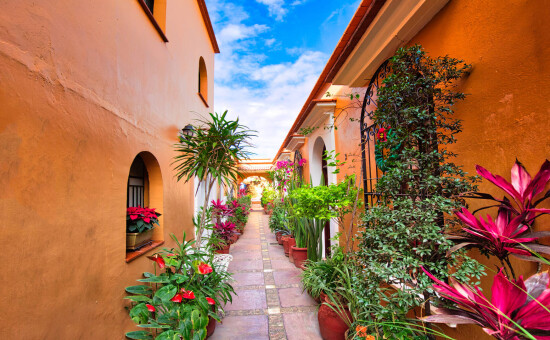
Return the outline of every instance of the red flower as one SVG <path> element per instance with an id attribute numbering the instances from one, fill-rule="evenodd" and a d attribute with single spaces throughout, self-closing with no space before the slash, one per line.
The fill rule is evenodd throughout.
<path id="1" fill-rule="evenodd" d="M 156 310 L 154 306 L 149 304 L 146 304 L 146 306 L 148 310 L 148 311 L 153 312 L 157 311 Z"/>
<path id="2" fill-rule="evenodd" d="M 210 298 L 211 297 L 206 297 L 206 299 L 208 303 L 208 304 L 213 305 L 215 305 L 215 303 L 214 299 Z"/>
<path id="3" fill-rule="evenodd" d="M 204 275 L 212 272 L 212 267 L 209 265 L 205 263 L 201 263 L 197 266 L 198 272 L 198 273 Z"/>
<path id="4" fill-rule="evenodd" d="M 163 258 L 157 255 L 153 256 L 148 256 L 149 259 L 156 262 L 161 269 L 165 267 L 165 262 Z"/>
<path id="5" fill-rule="evenodd" d="M 193 300 L 191 299 L 195 299 L 195 296 L 193 291 L 187 291 L 184 289 L 182 289 L 182 294 L 178 294 L 176 295 L 181 295 L 183 298 Z"/>
<path id="6" fill-rule="evenodd" d="M 387 140 L 387 135 L 389 131 L 390 128 L 387 129 L 383 127 L 381 127 L 378 131 L 376 136 L 378 140 L 382 142 L 386 142 Z"/>
<path id="7" fill-rule="evenodd" d="M 183 294 L 178 293 L 170 300 L 177 303 L 181 303 L 182 301 L 182 297 L 186 297 L 182 295 Z"/>
<path id="8" fill-rule="evenodd" d="M 170 253 L 166 254 L 166 256 L 173 257 L 173 256 L 177 256 L 177 255 L 173 253 Z"/>

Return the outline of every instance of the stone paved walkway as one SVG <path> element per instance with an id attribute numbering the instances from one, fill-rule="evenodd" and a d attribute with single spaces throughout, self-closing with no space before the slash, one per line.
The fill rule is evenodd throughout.
<path id="1" fill-rule="evenodd" d="M 318 330 L 317 311 L 317 303 L 306 293 L 302 293 L 300 278 L 301 271 L 294 266 L 284 254 L 283 247 L 277 244 L 275 237 L 268 228 L 268 216 L 258 210 L 252 212 L 244 233 L 238 241 L 231 246 L 230 252 L 234 258 L 229 267 L 229 271 L 233 273 L 235 291 L 238 295 L 234 297 L 232 304 L 225 305 L 226 314 L 222 324 L 218 323 L 215 333 L 210 339 L 215 340 L 228 339 L 249 340 L 262 340 L 266 339 L 277 340 L 310 340 L 322 339 Z"/>

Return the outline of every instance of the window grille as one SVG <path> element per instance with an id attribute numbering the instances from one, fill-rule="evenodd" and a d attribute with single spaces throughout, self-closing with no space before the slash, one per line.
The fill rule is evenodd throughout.
<path id="1" fill-rule="evenodd" d="M 382 172 L 376 164 L 374 155 L 376 143 L 376 136 L 380 127 L 372 123 L 372 118 L 377 106 L 377 99 L 378 89 L 381 87 L 383 80 L 391 71 L 387 59 L 376 71 L 372 77 L 366 90 L 362 106 L 360 121 L 361 145 L 362 167 L 362 174 L 364 194 L 365 208 L 367 209 L 375 203 L 381 195 L 376 192 L 376 182 L 382 176 Z"/>
<path id="2" fill-rule="evenodd" d="M 127 207 L 135 207 L 139 206 L 144 207 L 145 205 L 145 189 L 147 177 L 147 172 L 145 164 L 140 156 L 137 156 L 131 166 L 128 180 L 127 193 Z"/>

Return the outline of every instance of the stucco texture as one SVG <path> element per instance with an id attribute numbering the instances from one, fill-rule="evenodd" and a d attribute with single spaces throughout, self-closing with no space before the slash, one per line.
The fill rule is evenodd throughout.
<path id="1" fill-rule="evenodd" d="M 458 90 L 469 94 L 465 100 L 456 105 L 455 116 L 463 121 L 463 132 L 458 135 L 458 142 L 452 149 L 460 155 L 455 162 L 463 165 L 467 173 L 474 174 L 476 163 L 510 180 L 510 169 L 517 157 L 534 176 L 545 159 L 550 157 L 550 138 L 548 134 L 550 111 L 550 39 L 549 5 L 540 1 L 481 1 L 453 0 L 437 14 L 434 19 L 408 44 L 421 43 L 431 56 L 447 55 L 462 59 L 473 65 L 470 75 L 460 82 Z M 449 335 L 458 339 L 491 339 L 479 327 L 459 326 L 457 331 L 448 329 Z M 485 180 L 479 187 L 480 191 L 501 197 L 504 193 Z M 536 266 L 528 262 L 513 261 L 521 274 L 533 273 Z M 494 275 L 492 263 L 477 254 L 478 259 L 490 266 L 489 277 Z M 549 218 L 536 221 L 535 227 L 548 226 Z M 482 287 L 490 295 L 490 280 L 484 280 Z M 481 202 L 470 201 L 472 208 L 480 207 Z"/>
<path id="2" fill-rule="evenodd" d="M 198 60 L 202 56 L 210 73 L 209 101 L 212 105 L 214 53 L 196 1 L 168 1 L 166 20 L 166 34 L 170 43 L 164 43 L 137 1 L 65 1 L 42 2 L 22 0 L 4 2 L 0 17 L 0 162 L 0 206 L 4 220 L 1 231 L 3 265 L 0 277 L 3 287 L 0 297 L 2 327 L 0 333 L 1 339 L 123 339 L 125 332 L 137 329 L 126 314 L 123 287 L 135 284 L 141 272 L 153 270 L 150 260 L 143 256 L 130 263 L 125 262 L 125 215 L 127 182 L 130 165 L 137 154 L 146 151 L 155 158 L 160 170 L 151 180 L 151 190 L 161 195 L 163 206 L 154 207 L 162 213 L 161 227 L 154 238 L 166 240 L 166 245 L 173 246 L 168 233 L 174 233 L 181 238 L 183 232 L 192 233 L 193 185 L 176 182 L 171 164 L 178 130 L 193 120 L 193 112 L 204 115 L 209 111 L 197 95 Z M 150 200 L 158 202 L 159 196 Z"/>

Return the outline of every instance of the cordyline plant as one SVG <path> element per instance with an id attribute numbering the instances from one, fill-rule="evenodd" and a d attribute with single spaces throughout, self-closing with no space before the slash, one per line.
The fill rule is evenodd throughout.
<path id="1" fill-rule="evenodd" d="M 250 146 L 249 139 L 255 135 L 253 131 L 239 123 L 239 119 L 233 120 L 227 119 L 227 110 L 221 115 L 210 113 L 210 120 L 199 120 L 198 125 L 194 127 L 195 132 L 192 136 L 179 135 L 179 143 L 175 145 L 177 154 L 174 159 L 177 180 L 183 180 L 187 182 L 196 177 L 199 181 L 199 187 L 204 184 L 204 208 L 208 203 L 209 197 L 214 184 L 229 186 L 237 181 L 240 174 L 237 167 L 240 160 L 249 158 L 252 153 L 248 150 Z M 196 240 L 195 247 L 201 247 L 201 239 L 205 227 L 204 222 L 206 212 L 203 208 L 199 226 L 196 231 Z"/>
<path id="2" fill-rule="evenodd" d="M 476 193 L 465 195 L 466 197 L 486 199 L 498 202 L 498 215 L 494 221 L 489 214 L 486 219 L 477 217 L 465 208 L 455 213 L 464 224 L 461 235 L 452 235 L 448 237 L 458 242 L 450 251 L 464 247 L 476 247 L 484 254 L 494 256 L 498 258 L 507 274 L 515 279 L 515 273 L 508 256 L 512 255 L 530 261 L 540 261 L 538 254 L 534 257 L 533 252 L 550 255 L 550 247 L 536 243 L 540 237 L 550 236 L 550 231 L 543 231 L 533 232 L 532 225 L 539 216 L 550 213 L 550 209 L 538 208 L 536 207 L 550 196 L 550 190 L 540 197 L 538 197 L 544 190 L 550 179 L 550 162 L 546 160 L 535 177 L 531 177 L 522 164 L 517 159 L 511 171 L 511 184 L 499 175 L 494 175 L 484 168 L 478 165 L 477 170 L 480 175 L 494 184 L 511 196 L 512 200 L 507 198 L 499 199 L 485 193 Z M 494 207 L 494 205 L 478 209 L 474 212 Z"/>
<path id="3" fill-rule="evenodd" d="M 385 174 L 377 181 L 376 190 L 380 198 L 376 204 L 366 209 L 356 257 L 361 272 L 357 294 L 365 309 L 365 314 L 375 322 L 403 322 L 408 312 L 416 307 L 424 306 L 429 314 L 429 304 L 424 304 L 432 295 L 431 280 L 420 272 L 420 267 L 424 266 L 445 280 L 453 276 L 461 281 L 478 281 L 483 273 L 483 267 L 476 261 L 466 256 L 463 249 L 446 256 L 454 244 L 445 237 L 445 232 L 455 225 L 456 221 L 448 216 L 465 204 L 459 194 L 475 191 L 476 178 L 469 176 L 451 160 L 456 156 L 447 146 L 456 142 L 456 135 L 462 130 L 461 121 L 453 117 L 453 104 L 465 98 L 465 94 L 454 89 L 469 68 L 463 61 L 448 57 L 429 57 L 419 45 L 400 49 L 389 61 L 389 72 L 378 92 L 378 103 L 372 119 L 378 128 L 385 128 L 378 136 L 384 140 L 383 147 L 387 158 L 391 157 L 391 162 L 386 162 Z M 384 132 L 391 128 L 391 133 Z"/>
<path id="4" fill-rule="evenodd" d="M 548 272 L 536 274 L 524 281 L 521 275 L 518 280 L 509 279 L 504 275 L 502 270 L 494 277 L 491 300 L 487 298 L 478 287 L 472 287 L 458 282 L 451 278 L 450 285 L 438 279 L 424 269 L 424 272 L 437 283 L 432 287 L 443 297 L 453 302 L 456 306 L 448 307 L 441 307 L 434 310 L 437 314 L 422 318 L 425 322 L 463 324 L 475 324 L 481 326 L 485 332 L 498 339 L 505 340 L 536 339 L 550 339 L 550 324 L 548 320 L 550 316 L 550 281 Z"/>

